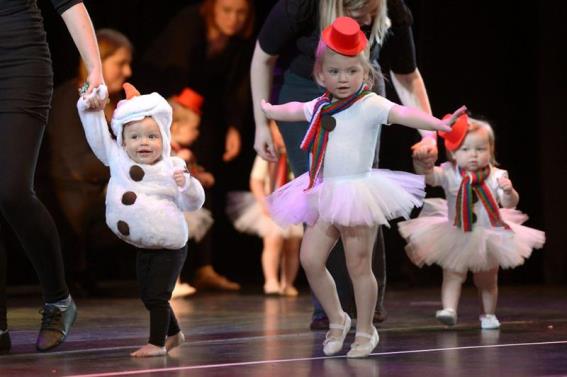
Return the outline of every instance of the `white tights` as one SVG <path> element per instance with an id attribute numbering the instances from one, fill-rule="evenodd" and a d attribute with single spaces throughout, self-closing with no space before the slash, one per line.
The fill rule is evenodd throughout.
<path id="1" fill-rule="evenodd" d="M 306 228 L 301 246 L 300 257 L 301 262 L 312 290 L 324 309 L 331 323 L 336 324 L 343 324 L 343 311 L 338 296 L 334 279 L 326 268 L 326 262 L 333 247 L 340 237 L 343 243 L 347 267 L 353 286 L 357 312 L 357 331 L 372 334 L 373 328 L 372 322 L 377 296 L 378 285 L 371 267 L 372 251 L 377 231 L 377 226 L 369 227 L 363 226 L 353 227 L 337 226 L 319 221 L 313 225 Z"/>
<path id="2" fill-rule="evenodd" d="M 490 270 L 473 273 L 474 284 L 477 288 L 481 302 L 481 310 L 483 314 L 494 314 L 496 307 L 498 295 L 498 287 L 497 283 L 498 277 L 498 267 Z M 462 284 L 466 281 L 467 272 L 459 272 L 443 269 L 442 300 L 443 308 L 457 310 L 460 297 Z"/>

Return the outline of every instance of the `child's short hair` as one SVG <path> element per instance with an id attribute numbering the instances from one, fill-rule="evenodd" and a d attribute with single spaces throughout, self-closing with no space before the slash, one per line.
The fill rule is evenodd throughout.
<path id="1" fill-rule="evenodd" d="M 376 79 L 379 75 L 379 74 L 375 67 L 370 62 L 368 49 L 365 49 L 356 56 L 359 60 L 363 68 L 365 75 L 364 83 L 368 85 L 369 89 L 373 87 Z M 341 55 L 330 48 L 329 48 L 325 42 L 320 38 L 315 54 L 315 62 L 313 70 L 313 76 L 319 85 L 323 84 L 319 82 L 318 77 L 319 73 L 321 73 L 325 54 L 327 51 L 334 54 Z"/>
<path id="2" fill-rule="evenodd" d="M 478 119 L 468 117 L 468 121 L 467 134 L 475 132 L 480 130 L 484 130 L 487 134 L 488 138 L 490 151 L 491 155 L 490 162 L 494 167 L 499 165 L 495 158 L 495 136 L 494 131 L 492 127 L 488 122 Z M 455 161 L 453 153 L 446 149 L 447 159 L 450 161 Z"/>

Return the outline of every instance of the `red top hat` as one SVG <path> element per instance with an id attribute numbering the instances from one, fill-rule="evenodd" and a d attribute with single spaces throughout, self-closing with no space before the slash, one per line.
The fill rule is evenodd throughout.
<path id="1" fill-rule="evenodd" d="M 204 99 L 204 97 L 190 88 L 186 87 L 182 91 L 178 96 L 174 96 L 173 99 L 175 102 L 193 111 L 199 115 L 201 115 L 201 109 Z"/>
<path id="2" fill-rule="evenodd" d="M 458 117 L 453 126 L 451 132 L 438 131 L 439 136 L 443 138 L 446 149 L 452 152 L 458 149 L 461 145 L 467 133 L 468 129 L 468 117 L 466 113 L 465 113 Z M 453 114 L 448 114 L 443 117 L 443 121 L 449 119 Z"/>
<path id="3" fill-rule="evenodd" d="M 353 19 L 349 17 L 338 17 L 334 22 L 323 30 L 322 34 L 322 38 L 329 48 L 343 55 L 350 56 L 354 56 L 363 51 L 367 44 L 368 40 L 360 28 L 359 24 Z"/>

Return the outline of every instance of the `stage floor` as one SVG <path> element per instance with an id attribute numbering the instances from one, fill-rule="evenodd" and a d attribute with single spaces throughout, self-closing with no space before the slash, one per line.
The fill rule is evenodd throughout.
<path id="1" fill-rule="evenodd" d="M 458 325 L 451 330 L 439 325 L 432 316 L 439 305 L 439 289 L 389 289 L 386 301 L 389 317 L 379 328 L 380 343 L 370 358 L 350 361 L 343 355 L 324 357 L 321 346 L 325 332 L 313 332 L 308 329 L 311 308 L 310 297 L 306 292 L 297 298 L 269 298 L 253 293 L 229 294 L 198 294 L 188 299 L 174 300 L 173 305 L 188 342 L 165 357 L 134 359 L 128 354 L 145 343 L 148 330 L 147 314 L 140 301 L 134 298 L 78 299 L 79 317 L 67 341 L 53 352 L 41 354 L 36 352 L 33 346 L 39 321 L 37 297 L 11 298 L 9 318 L 13 347 L 11 354 L 0 356 L 0 376 L 180 376 L 205 377 L 220 376 L 275 377 L 332 376 L 419 376 L 460 376 L 567 376 L 567 287 L 523 286 L 519 287 L 501 287 L 498 316 L 502 323 L 501 330 L 480 330 L 478 319 L 478 301 L 473 287 L 464 288 Z M 344 353 L 355 335 L 353 330 L 347 338 Z"/>

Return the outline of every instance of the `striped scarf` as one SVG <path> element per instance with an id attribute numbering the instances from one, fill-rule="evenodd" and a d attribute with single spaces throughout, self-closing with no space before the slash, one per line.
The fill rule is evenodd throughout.
<path id="1" fill-rule="evenodd" d="M 335 119 L 331 116 L 344 110 L 351 106 L 356 102 L 371 93 L 365 84 L 359 90 L 349 97 L 333 102 L 331 94 L 327 91 L 321 96 L 315 104 L 312 117 L 308 129 L 299 147 L 303 150 L 309 150 L 310 154 L 309 185 L 305 190 L 308 190 L 314 186 L 317 177 L 322 167 L 328 140 L 329 134 L 335 127 Z"/>
<path id="2" fill-rule="evenodd" d="M 485 181 L 489 177 L 491 169 L 488 166 L 475 172 L 469 172 L 459 169 L 462 179 L 458 193 L 456 203 L 456 212 L 454 225 L 461 228 L 466 232 L 472 231 L 473 220 L 474 194 L 480 200 L 487 212 L 492 226 L 499 227 L 503 227 L 509 230 L 509 227 L 501 218 L 498 205 Z"/>

